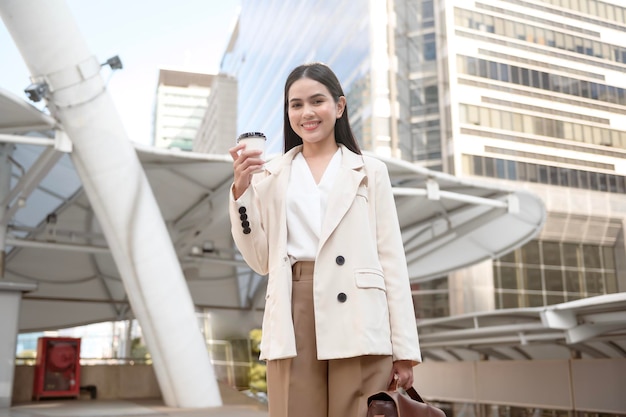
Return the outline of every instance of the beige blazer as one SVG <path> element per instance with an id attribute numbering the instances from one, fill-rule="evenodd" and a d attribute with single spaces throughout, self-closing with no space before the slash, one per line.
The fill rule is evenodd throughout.
<path id="1" fill-rule="evenodd" d="M 341 166 L 328 200 L 326 216 L 323 222 L 314 274 L 314 303 L 318 359 L 323 360 L 368 355 L 393 355 L 393 360 L 412 360 L 415 364 L 421 361 L 421 357 L 404 250 L 388 172 L 384 163 L 371 157 L 358 155 L 343 146 Z M 302 150 L 300 146 L 267 163 L 265 173 L 254 175 L 252 184 L 237 201 L 230 197 L 230 213 L 233 238 L 247 264 L 260 275 L 268 275 L 260 358 L 269 360 L 294 357 L 297 353 L 291 310 L 292 277 L 290 260 L 287 254 L 286 193 L 293 157 Z"/>

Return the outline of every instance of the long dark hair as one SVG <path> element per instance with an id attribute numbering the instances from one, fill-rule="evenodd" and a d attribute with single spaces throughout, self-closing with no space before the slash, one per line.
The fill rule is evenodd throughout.
<path id="1" fill-rule="evenodd" d="M 289 123 L 288 110 L 288 96 L 289 90 L 293 83 L 302 78 L 308 78 L 319 82 L 327 87 L 336 104 L 340 97 L 344 95 L 342 88 L 335 74 L 327 65 L 320 63 L 310 63 L 296 67 L 288 76 L 285 84 L 284 93 L 284 153 L 295 147 L 303 143 L 302 138 L 296 134 Z M 359 146 L 351 129 L 348 116 L 347 103 L 340 119 L 336 119 L 335 128 L 335 142 L 344 145 L 354 153 L 361 154 Z"/>

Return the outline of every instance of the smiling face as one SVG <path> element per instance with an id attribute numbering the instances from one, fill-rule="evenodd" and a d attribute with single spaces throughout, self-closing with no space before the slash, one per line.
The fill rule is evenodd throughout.
<path id="1" fill-rule="evenodd" d="M 305 146 L 312 144 L 319 146 L 335 142 L 335 122 L 342 116 L 345 105 L 345 97 L 342 96 L 335 100 L 325 85 L 312 79 L 304 77 L 295 81 L 288 90 L 287 102 L 289 123 L 294 132 L 301 138 Z"/>

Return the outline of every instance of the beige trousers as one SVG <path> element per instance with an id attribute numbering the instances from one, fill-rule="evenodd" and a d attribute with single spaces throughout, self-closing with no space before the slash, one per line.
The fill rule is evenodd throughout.
<path id="1" fill-rule="evenodd" d="M 292 311 L 296 338 L 297 356 L 293 358 L 267 361 L 267 374 L 269 411 L 270 417 L 365 417 L 367 410 L 367 397 L 373 393 L 387 388 L 392 370 L 392 356 L 364 356 L 332 360 L 317 360 L 313 300 L 313 262 L 297 262 L 293 268 Z"/>

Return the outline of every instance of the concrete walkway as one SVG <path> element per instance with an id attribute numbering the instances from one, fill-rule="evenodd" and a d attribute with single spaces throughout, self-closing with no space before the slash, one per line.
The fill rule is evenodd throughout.
<path id="1" fill-rule="evenodd" d="M 165 407 L 162 400 L 101 400 L 79 399 L 62 400 L 48 399 L 29 403 L 17 404 L 7 409 L 0 409 L 0 417 L 213 417 L 268 417 L 268 411 L 266 406 L 236 390 L 220 384 L 220 390 L 224 406 L 215 408 L 191 409 Z"/>
<path id="2" fill-rule="evenodd" d="M 186 409 L 166 407 L 161 401 L 146 401 L 96 400 L 91 401 L 77 400 L 47 400 L 36 403 L 14 406 L 8 409 L 0 409 L 0 417 L 206 417 L 214 416 L 227 417 L 268 417 L 268 412 L 264 407 L 245 405 L 231 405 L 227 404 L 221 407 L 198 409 Z"/>

